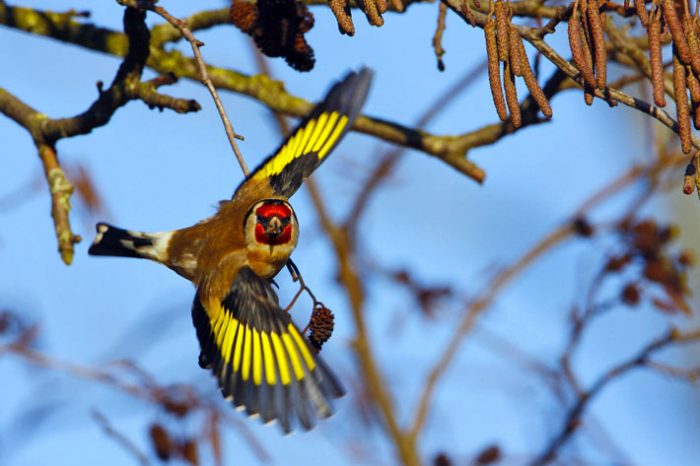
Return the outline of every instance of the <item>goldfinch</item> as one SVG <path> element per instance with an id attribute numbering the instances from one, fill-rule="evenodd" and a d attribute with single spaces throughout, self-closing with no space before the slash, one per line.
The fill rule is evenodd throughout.
<path id="1" fill-rule="evenodd" d="M 286 311 L 281 308 L 271 280 L 287 263 L 297 243 L 299 228 L 295 213 L 288 201 L 305 180 L 327 157 L 355 122 L 366 99 L 372 77 L 370 69 L 350 73 L 332 87 L 324 99 L 296 128 L 273 154 L 263 161 L 238 187 L 231 200 L 221 202 L 215 215 L 189 227 L 168 232 L 148 233 L 121 229 L 104 223 L 96 224 L 97 234 L 88 254 L 145 258 L 165 265 L 193 283 L 197 289 L 192 308 L 192 317 L 200 346 L 199 365 L 212 371 L 224 396 L 249 415 L 259 415 L 264 422 L 278 421 L 285 434 L 297 426 L 307 430 L 313 427 L 316 419 L 326 418 L 333 413 L 332 399 L 343 396 L 343 388 L 331 371 L 311 348 Z"/>

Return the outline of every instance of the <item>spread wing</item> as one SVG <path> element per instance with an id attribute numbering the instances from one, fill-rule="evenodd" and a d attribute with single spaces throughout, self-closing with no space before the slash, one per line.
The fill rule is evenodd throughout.
<path id="1" fill-rule="evenodd" d="M 258 198 L 271 197 L 279 197 L 288 198 L 295 193 L 305 179 L 318 167 L 351 127 L 358 116 L 366 99 L 373 73 L 366 68 L 357 73 L 353 71 L 332 87 L 322 102 L 315 107 L 312 111 L 295 129 L 275 152 L 261 163 L 247 179 L 238 188 L 234 196 L 253 191 Z"/>
<path id="2" fill-rule="evenodd" d="M 339 383 L 320 358 L 312 351 L 307 342 L 292 322 L 287 312 L 280 308 L 277 297 L 269 282 L 259 277 L 247 266 L 239 271 L 225 299 L 205 297 L 200 287 L 193 303 L 192 314 L 201 348 L 200 365 L 213 371 L 223 395 L 238 408 L 243 409 L 250 415 L 259 415 L 265 423 L 278 419 L 285 434 L 290 432 L 297 421 L 306 430 L 312 429 L 316 418 L 325 418 L 333 414 L 332 399 L 342 396 L 344 392 Z"/>

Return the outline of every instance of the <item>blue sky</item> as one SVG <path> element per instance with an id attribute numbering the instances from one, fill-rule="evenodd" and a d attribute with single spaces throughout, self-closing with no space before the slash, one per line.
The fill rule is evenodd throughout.
<path id="1" fill-rule="evenodd" d="M 376 197 L 361 228 L 361 241 L 376 262 L 388 267 L 408 267 L 429 283 L 450 283 L 469 295 L 481 289 L 498 266 L 507 265 L 568 216 L 589 194 L 650 155 L 644 136 L 649 124 L 636 113 L 598 103 L 587 109 L 580 94 L 570 92 L 554 99 L 554 122 L 532 128 L 469 155 L 488 172 L 487 182 L 480 187 L 432 157 L 411 150 L 390 182 Z M 93 234 L 92 220 L 81 216 L 79 205 L 72 220 L 82 237 L 72 267 L 64 267 L 57 253 L 45 186 L 15 209 L 0 212 L 0 305 L 42 322 L 41 349 L 59 358 L 95 366 L 114 359 L 132 358 L 164 383 L 189 382 L 215 390 L 213 380 L 197 366 L 197 342 L 188 316 L 193 288 L 169 270 L 147 262 L 87 257 L 86 251 Z M 242 178 L 205 88 L 184 81 L 163 91 L 172 95 L 198 99 L 204 110 L 187 116 L 154 111 L 135 101 L 116 113 L 109 125 L 86 136 L 61 141 L 57 147 L 63 163 L 87 166 L 107 204 L 111 223 L 142 230 L 165 230 L 189 225 L 210 214 L 218 200 L 228 198 Z M 316 101 L 345 70 L 365 65 L 377 70 L 365 113 L 410 125 L 435 97 L 483 59 L 483 34 L 449 16 L 445 36 L 447 71 L 438 73 L 430 43 L 438 6 L 418 5 L 402 16 L 387 14 L 384 28 L 369 28 L 361 14 L 355 13 L 356 37 L 340 36 L 329 9 L 314 7 L 316 25 L 308 36 L 318 61 L 312 73 L 297 74 L 278 59 L 271 62 L 273 71 L 294 94 Z M 36 370 L 7 356 L 0 358 L 0 434 L 0 464 L 123 464 L 132 459 L 101 432 L 90 417 L 90 408 L 99 408 L 119 429 L 143 446 L 147 422 L 157 417 L 156 411 L 107 388 Z M 426 459 L 443 449 L 464 460 L 494 441 L 515 457 L 539 450 L 560 424 L 561 413 L 538 381 L 488 349 L 479 330 L 465 345 L 440 388 L 421 449 Z M 700 455 L 697 389 L 639 370 L 608 388 L 593 405 L 591 412 L 633 464 L 689 464 Z M 597 265 L 588 245 L 575 240 L 546 257 L 503 293 L 480 324 L 550 362 L 564 343 L 567 312 Z M 96 96 L 95 81 L 110 82 L 119 64 L 118 59 L 0 28 L 0 53 L 8 64 L 0 73 L 0 85 L 51 117 L 68 116 L 84 110 Z M 421 317 L 406 294 L 379 279 L 368 287 L 368 319 L 376 353 L 396 399 L 402 421 L 409 420 L 425 375 L 459 317 L 459 309 L 445 310 L 435 322 Z M 343 380 L 356 378 L 348 342 L 353 329 L 347 303 L 334 278 L 334 262 L 329 244 L 322 236 L 305 190 L 292 199 L 303 230 L 294 258 L 309 284 L 336 313 L 336 332 L 323 354 Z M 340 402 L 338 415 L 310 433 L 281 438 L 277 431 L 249 422 L 252 431 L 268 446 L 275 464 L 315 464 L 333 458 L 332 464 L 354 464 L 345 454 L 357 428 L 350 396 Z M 574 365 L 588 383 L 604 368 L 629 355 L 664 328 L 669 319 L 647 309 L 631 315 L 620 312 L 600 320 L 587 337 Z M 340 218 L 377 155 L 377 140 L 352 133 L 316 175 L 334 216 Z M 28 134 L 6 118 L 0 118 L 0 198 L 40 176 L 40 166 Z M 247 138 L 240 147 L 252 167 L 279 144 L 279 137 L 266 109 L 249 99 L 224 93 L 223 100 L 236 130 Z M 484 75 L 426 129 L 439 134 L 457 134 L 496 120 Z M 209 62 L 251 73 L 256 71 L 248 40 L 232 27 L 198 34 Z M 12 440 L 13 424 L 29 405 L 45 401 L 62 405 L 29 441 Z M 91 9 L 95 23 L 119 29 L 122 9 L 114 2 L 66 2 L 26 1 L 40 8 Z M 648 210 L 665 220 L 680 211 L 697 216 L 697 199 L 673 192 Z M 392 464 L 391 453 L 379 430 L 371 428 L 361 444 L 379 464 Z M 231 463 L 252 464 L 256 461 L 240 436 L 228 434 L 224 450 Z M 192 11 L 182 2 L 164 2 L 174 15 L 185 15 Z M 600 218 L 611 218 L 623 204 L 615 201 L 601 211 Z M 400 320 L 401 339 L 393 340 L 389 329 Z M 281 296 L 290 296 L 294 288 L 283 279 Z M 685 234 L 686 245 L 697 248 L 695 236 Z M 219 6 L 220 2 L 197 2 L 201 8 Z M 588 443 L 576 441 L 574 447 L 585 453 Z M 674 352 L 681 363 L 693 354 Z"/>

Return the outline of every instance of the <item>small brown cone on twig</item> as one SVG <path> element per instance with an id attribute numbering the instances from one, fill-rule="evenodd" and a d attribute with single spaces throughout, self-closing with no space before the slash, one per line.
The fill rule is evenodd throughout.
<path id="1" fill-rule="evenodd" d="M 331 336 L 334 329 L 334 316 L 331 310 L 319 303 L 314 308 L 309 326 L 309 342 L 314 349 L 318 352 L 320 351 L 323 345 Z"/>

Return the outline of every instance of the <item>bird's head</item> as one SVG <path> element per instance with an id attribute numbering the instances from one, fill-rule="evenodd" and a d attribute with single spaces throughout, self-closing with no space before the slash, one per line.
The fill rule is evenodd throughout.
<path id="1" fill-rule="evenodd" d="M 289 254 L 296 245 L 298 237 L 298 223 L 291 205 L 286 201 L 279 199 L 266 199 L 257 202 L 249 212 L 246 219 L 245 228 L 246 239 L 249 247 L 264 247 L 285 249 L 289 248 Z"/>

